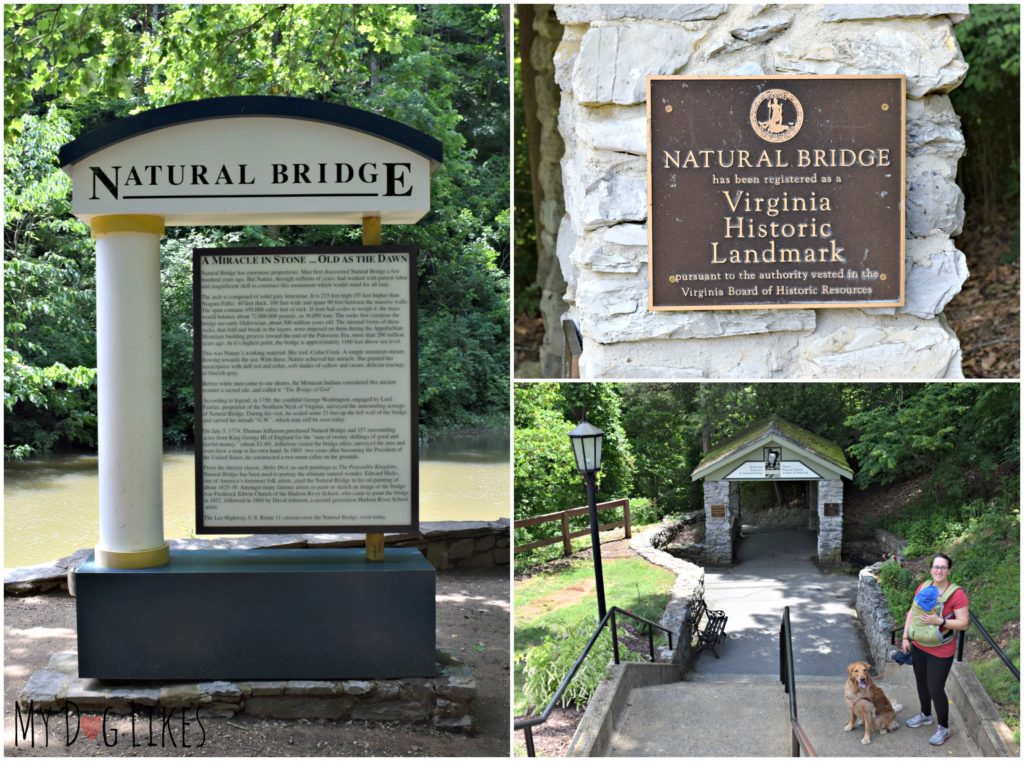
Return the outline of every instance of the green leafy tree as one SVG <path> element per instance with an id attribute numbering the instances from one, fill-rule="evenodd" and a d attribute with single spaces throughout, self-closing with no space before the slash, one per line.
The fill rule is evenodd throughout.
<path id="1" fill-rule="evenodd" d="M 48 451 L 62 441 L 88 447 L 95 446 L 95 412 L 94 255 L 83 236 L 86 227 L 69 216 L 69 180 L 54 162 L 55 149 L 69 138 L 69 121 L 52 111 L 43 117 L 26 116 L 22 132 L 5 157 L 4 359 L 5 375 L 5 457 L 21 458 Z"/>
<path id="2" fill-rule="evenodd" d="M 1000 213 L 1005 214 L 1019 231 L 1019 190 L 1020 158 L 1019 154 L 1020 68 L 1020 5 L 971 4 L 969 17 L 956 27 L 957 40 L 970 69 L 962 85 L 950 94 L 955 109 L 960 116 L 967 146 L 967 156 L 960 164 L 961 180 L 969 202 L 980 203 L 986 224 L 998 223 Z M 1012 257 L 1020 254 L 1016 251 L 1010 251 Z"/>
<path id="3" fill-rule="evenodd" d="M 699 386 L 693 384 L 672 383 L 668 384 L 621 384 L 623 426 L 634 453 L 634 495 L 653 499 L 658 515 L 698 509 L 702 503 L 700 484 L 691 482 L 690 474 L 700 460 L 702 452 L 700 431 L 693 427 L 692 423 Z"/>
<path id="4" fill-rule="evenodd" d="M 861 486 L 892 483 L 898 479 L 924 472 L 957 446 L 963 419 L 975 400 L 977 393 L 973 384 L 931 384 L 923 387 L 919 392 L 897 404 L 880 405 L 850 417 L 847 423 L 856 432 L 857 441 L 848 448 L 857 459 L 859 468 L 855 480 Z"/>
<path id="5" fill-rule="evenodd" d="M 618 384 L 605 383 L 569 383 L 561 384 L 564 401 L 562 412 L 564 418 L 576 424 L 580 421 L 579 410 L 586 410 L 588 421 L 603 431 L 601 470 L 596 477 L 601 499 L 608 500 L 628 496 L 633 492 L 633 460 L 632 447 L 622 424 L 622 403 Z"/>
<path id="6" fill-rule="evenodd" d="M 578 384 L 536 383 L 515 386 L 514 474 L 515 518 L 520 519 L 587 505 L 587 496 L 583 479 L 577 469 L 568 434 L 578 424 L 580 407 L 586 408 L 589 421 L 605 432 L 602 448 L 602 467 L 598 474 L 598 499 L 603 501 L 630 496 L 632 491 L 632 451 L 622 426 L 619 392 L 615 384 Z M 516 543 L 522 544 L 560 534 L 560 523 L 550 522 L 516 530 Z M 570 530 L 583 530 L 589 526 L 589 517 L 584 515 L 570 519 Z M 609 513 L 601 513 L 602 521 L 611 520 Z"/>
<path id="7" fill-rule="evenodd" d="M 8 453 L 28 454 L 53 448 L 94 445 L 94 247 L 86 228 L 70 216 L 69 184 L 54 158 L 59 145 L 111 119 L 185 100 L 228 95 L 284 95 L 345 103 L 392 118 L 438 138 L 446 158 L 432 179 L 432 210 L 418 226 L 385 227 L 385 241 L 418 245 L 421 424 L 433 430 L 503 420 L 508 406 L 508 74 L 505 32 L 497 6 L 323 5 L 21 5 L 5 6 L 5 318 L 5 361 Z M 193 422 L 191 355 L 191 248 L 239 245 L 337 245 L 359 243 L 358 227 L 171 228 L 163 245 L 162 304 L 165 439 L 171 444 L 190 441 Z M 67 430 L 61 420 L 70 414 L 76 421 Z"/>

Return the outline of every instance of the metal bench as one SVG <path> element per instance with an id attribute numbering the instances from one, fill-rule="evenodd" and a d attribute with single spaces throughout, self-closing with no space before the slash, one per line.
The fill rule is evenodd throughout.
<path id="1" fill-rule="evenodd" d="M 704 582 L 702 577 L 691 600 L 690 615 L 690 628 L 697 640 L 693 643 L 697 653 L 709 648 L 716 659 L 720 658 L 715 649 L 726 636 L 725 629 L 728 618 L 726 614 L 722 611 L 708 609 L 704 597 Z"/>

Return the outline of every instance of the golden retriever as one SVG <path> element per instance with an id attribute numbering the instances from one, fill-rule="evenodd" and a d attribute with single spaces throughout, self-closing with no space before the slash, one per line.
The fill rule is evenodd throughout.
<path id="1" fill-rule="evenodd" d="M 848 675 L 845 685 L 844 695 L 850 711 L 850 719 L 843 729 L 849 732 L 862 722 L 866 730 L 861 744 L 870 744 L 872 732 L 875 728 L 882 733 L 894 731 L 900 726 L 895 714 L 903 707 L 898 704 L 894 706 L 881 689 L 873 681 L 870 674 L 870 665 L 862 660 L 850 664 L 847 669 Z"/>

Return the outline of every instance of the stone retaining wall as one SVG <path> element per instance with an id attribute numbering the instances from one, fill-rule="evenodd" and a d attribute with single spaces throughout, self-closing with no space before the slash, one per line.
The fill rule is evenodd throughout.
<path id="1" fill-rule="evenodd" d="M 674 649 L 670 651 L 665 645 L 658 648 L 658 660 L 671 662 L 677 666 L 679 679 L 690 666 L 694 656 L 691 644 L 691 632 L 689 626 L 690 605 L 696 589 L 704 574 L 704 568 L 691 562 L 674 557 L 658 548 L 653 542 L 657 539 L 663 539 L 666 530 L 673 527 L 656 527 L 633 537 L 630 542 L 630 547 L 647 561 L 665 568 L 676 574 L 676 579 L 670 592 L 670 598 L 659 624 L 674 633 Z"/>
<path id="2" fill-rule="evenodd" d="M 385 536 L 386 547 L 417 547 L 437 570 L 481 567 L 508 566 L 510 562 L 510 524 L 507 518 L 491 522 L 458 521 L 421 523 L 419 534 L 389 534 Z M 276 548 L 285 549 L 362 547 L 365 543 L 364 534 L 328 534 L 272 535 L 268 534 L 233 538 L 203 539 L 172 539 L 167 542 L 172 549 L 235 549 Z M 69 590 L 69 575 L 87 560 L 92 550 L 84 549 L 50 563 L 16 569 L 6 569 L 4 573 L 4 595 L 24 595 L 39 594 L 55 589 Z"/>
<path id="3" fill-rule="evenodd" d="M 582 379 L 625 378 L 962 378 L 960 343 L 941 313 L 958 291 L 968 275 L 965 258 L 952 241 L 964 224 L 963 195 L 955 181 L 957 163 L 965 148 L 959 122 L 946 94 L 962 82 L 967 72 L 952 26 L 967 17 L 968 5 L 613 5 L 581 4 L 553 6 L 563 30 L 552 60 L 560 99 L 545 95 L 538 112 L 556 108 L 564 150 L 560 166 L 566 213 L 558 224 L 557 254 L 566 283 L 567 319 L 574 320 L 583 338 Z M 647 307 L 646 75 L 856 75 L 894 73 L 907 74 L 907 190 L 906 305 L 898 308 L 651 312 Z M 545 59 L 557 34 L 543 13 L 545 34 L 537 36 L 536 57 Z M 543 299 L 552 309 L 562 309 L 560 293 Z M 542 220 L 541 236 L 550 234 L 554 220 Z M 541 150 L 562 150 L 551 137 Z M 542 183 L 555 168 L 548 163 Z M 549 331 L 555 316 L 545 315 Z"/>
<path id="4" fill-rule="evenodd" d="M 889 611 L 888 604 L 877 577 L 882 562 L 878 562 L 859 571 L 858 584 L 858 593 L 855 607 L 877 672 L 882 673 L 886 667 L 889 653 L 896 649 L 890 642 L 889 632 L 898 626 Z"/>
<path id="5" fill-rule="evenodd" d="M 806 506 L 802 505 L 798 507 L 790 506 L 780 506 L 768 507 L 754 510 L 745 508 L 742 513 L 742 523 L 749 526 L 769 528 L 793 528 L 806 529 L 808 522 L 808 510 Z"/>

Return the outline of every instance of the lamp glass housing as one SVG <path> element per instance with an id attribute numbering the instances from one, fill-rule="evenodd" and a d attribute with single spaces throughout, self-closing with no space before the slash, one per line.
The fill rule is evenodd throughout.
<path id="1" fill-rule="evenodd" d="M 600 471 L 602 450 L 603 432 L 588 422 L 584 421 L 579 424 L 569 435 L 572 444 L 578 470 L 582 473 Z"/>

